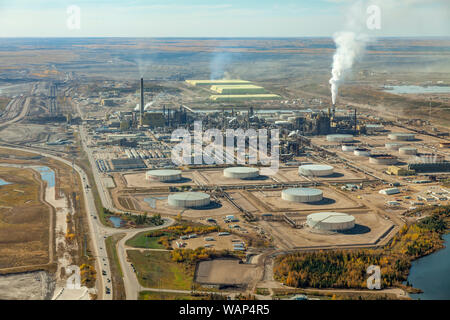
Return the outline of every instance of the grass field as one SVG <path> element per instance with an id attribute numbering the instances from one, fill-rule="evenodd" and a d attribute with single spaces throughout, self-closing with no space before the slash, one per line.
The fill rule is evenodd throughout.
<path id="1" fill-rule="evenodd" d="M 40 190 L 41 186 L 40 182 L 36 179 L 37 173 L 30 169 L 24 169 L 4 167 L 0 167 L 0 178 L 10 183 L 10 184 L 0 186 L 0 268 L 17 267 L 30 265 L 45 264 L 49 262 L 49 230 L 50 216 L 51 212 L 48 206 L 40 201 Z"/>
<path id="2" fill-rule="evenodd" d="M 158 292 L 148 291 L 140 291 L 138 299 L 141 300 L 202 300 L 205 298 L 201 296 L 193 296 L 189 294 L 175 293 Z"/>
<path id="3" fill-rule="evenodd" d="M 137 250 L 128 250 L 127 252 L 128 256 L 135 267 L 139 282 L 143 286 L 149 288 L 160 288 L 180 290 L 191 290 L 191 286 L 193 282 L 193 272 L 187 270 L 185 266 L 172 261 L 169 252 L 153 251 L 141 252 Z"/>
<path id="4" fill-rule="evenodd" d="M 162 244 L 158 243 L 159 237 L 147 237 L 148 232 L 142 232 L 127 241 L 126 240 L 126 245 L 129 246 L 139 248 L 164 249 L 165 248 Z"/>
<path id="5" fill-rule="evenodd" d="M 124 234 L 116 234 L 109 237 L 105 240 L 106 248 L 111 268 L 111 278 L 113 290 L 113 300 L 125 300 L 125 290 L 123 280 L 123 275 L 122 271 L 118 257 L 116 247 L 116 243 L 126 235 Z"/>

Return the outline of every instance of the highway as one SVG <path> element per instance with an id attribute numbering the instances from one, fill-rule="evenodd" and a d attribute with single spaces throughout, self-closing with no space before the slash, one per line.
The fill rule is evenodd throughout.
<path id="1" fill-rule="evenodd" d="M 161 226 L 138 229 L 127 230 L 118 228 L 111 228 L 101 224 L 95 204 L 93 192 L 88 185 L 88 175 L 75 163 L 73 167 L 80 177 L 83 187 L 84 198 L 87 215 L 87 219 L 90 233 L 93 252 L 96 258 L 97 282 L 97 299 L 102 300 L 112 300 L 113 294 L 113 289 L 106 279 L 111 278 L 111 272 L 105 242 L 106 238 L 118 233 L 127 233 L 125 241 L 140 232 L 148 231 L 166 227 L 174 222 L 172 219 L 165 218 L 165 223 Z M 126 262 L 126 254 L 125 250 L 118 250 L 119 256 L 124 274 L 124 282 L 127 300 L 137 299 L 139 287 L 135 274 L 126 271 L 130 271 L 130 266 Z M 1 148 L 23 151 L 33 153 L 59 161 L 69 166 L 72 166 L 72 162 L 57 156 L 31 148 L 15 147 L 0 145 Z M 110 294 L 106 294 L 106 286 L 110 287 Z M 106 271 L 106 275 L 102 275 L 102 270 Z"/>

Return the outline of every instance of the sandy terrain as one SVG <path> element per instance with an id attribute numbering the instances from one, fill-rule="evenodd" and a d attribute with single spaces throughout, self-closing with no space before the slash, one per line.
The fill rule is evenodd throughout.
<path id="1" fill-rule="evenodd" d="M 244 242 L 240 238 L 235 235 L 222 236 L 218 236 L 218 232 L 205 235 L 200 235 L 196 238 L 184 240 L 176 240 L 186 243 L 185 249 L 195 249 L 199 247 L 203 247 L 205 244 L 209 244 L 213 245 L 212 249 L 219 250 L 233 250 L 233 243 Z M 214 238 L 214 241 L 207 241 L 204 239 L 210 237 Z M 172 241 L 172 246 L 174 249 L 177 248 L 175 242 L 177 241 Z M 232 242 L 232 240 L 239 240 L 236 242 Z"/>
<path id="2" fill-rule="evenodd" d="M 255 265 L 247 264 L 239 264 L 240 260 L 224 259 L 216 259 L 214 260 L 199 262 L 199 264 L 196 271 L 195 280 L 200 283 L 209 284 L 237 285 L 248 284 L 254 280 L 257 275 L 257 268 Z"/>
<path id="3" fill-rule="evenodd" d="M 4 275 L 0 275 L 0 300 L 46 300 L 50 299 L 53 293 L 55 284 L 54 280 L 46 271 L 38 271 L 34 272 Z"/>

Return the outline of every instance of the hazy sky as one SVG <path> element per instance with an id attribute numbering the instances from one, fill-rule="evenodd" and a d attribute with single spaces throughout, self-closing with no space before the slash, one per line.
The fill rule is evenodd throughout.
<path id="1" fill-rule="evenodd" d="M 166 37 L 285 37 L 308 36 L 330 36 L 335 32 L 344 29 L 349 20 L 355 19 L 360 27 L 364 28 L 368 15 L 365 11 L 370 4 L 379 5 L 381 16 L 381 29 L 363 31 L 375 36 L 450 36 L 450 0 L 281 0 L 130 0 L 126 1 L 110 0 L 51 0 L 47 1 L 33 0 L 0 0 L 0 37 L 46 37 L 50 36 L 63 37 L 107 36 Z M 68 29 L 67 22 L 69 15 L 66 10 L 72 5 L 80 7 L 80 29 Z M 360 2 L 359 11 L 349 17 L 350 8 L 356 2 Z"/>

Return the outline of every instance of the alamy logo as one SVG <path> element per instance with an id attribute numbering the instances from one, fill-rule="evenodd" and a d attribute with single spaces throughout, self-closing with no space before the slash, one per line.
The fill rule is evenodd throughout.
<path id="1" fill-rule="evenodd" d="M 260 170 L 261 175 L 274 175 L 278 171 L 279 165 L 279 129 L 274 129 L 270 130 L 270 138 L 268 129 L 250 129 L 246 130 L 240 129 L 227 129 L 224 133 L 218 129 L 208 129 L 203 132 L 202 122 L 197 120 L 194 124 L 194 131 L 192 135 L 187 129 L 177 129 L 172 132 L 172 141 L 182 140 L 172 149 L 172 162 L 177 165 L 206 164 L 210 165 L 215 164 L 219 165 L 224 164 L 255 165 L 259 163 L 264 166 Z M 268 154 L 269 146 L 270 142 L 270 155 Z"/>
<path id="2" fill-rule="evenodd" d="M 367 274 L 371 276 L 367 279 L 367 288 L 371 290 L 376 289 L 378 290 L 381 289 L 381 271 L 379 266 L 371 265 L 367 268 Z"/>

